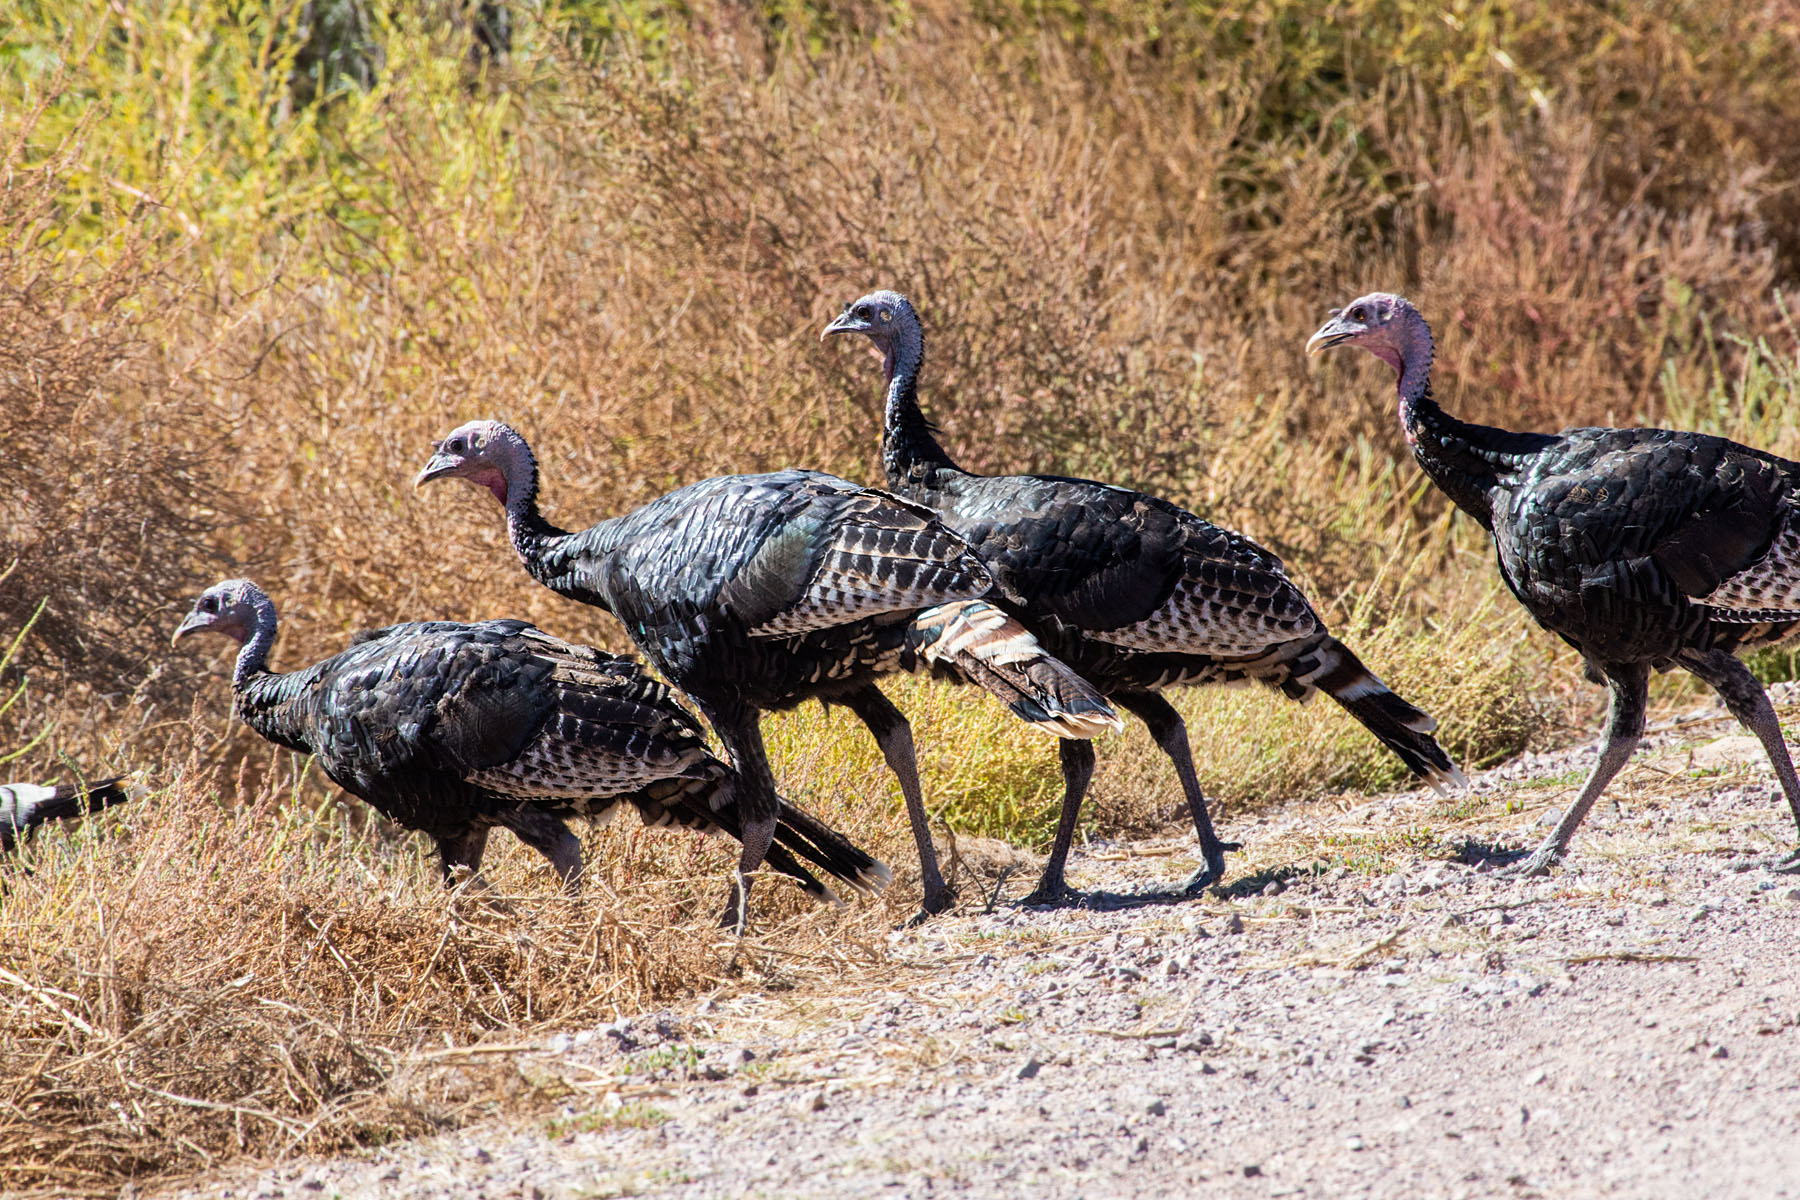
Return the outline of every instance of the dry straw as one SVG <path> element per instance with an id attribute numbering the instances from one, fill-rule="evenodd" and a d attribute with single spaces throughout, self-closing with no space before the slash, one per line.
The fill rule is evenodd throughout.
<path id="1" fill-rule="evenodd" d="M 340 649 L 353 629 L 404 618 L 525 616 L 562 635 L 623 648 L 617 624 L 528 584 L 479 498 L 409 490 L 432 437 L 475 415 L 515 421 L 543 454 L 548 514 L 581 525 L 704 474 L 799 464 L 876 477 L 877 369 L 816 335 L 839 303 L 880 283 L 909 291 L 928 323 L 924 405 L 971 468 L 1096 474 L 1161 492 L 1272 546 L 1374 670 L 1439 716 L 1456 756 L 1479 763 L 1520 748 L 1569 715 L 1575 672 L 1497 590 L 1483 539 L 1418 480 L 1394 429 L 1390 378 L 1349 358 L 1316 369 L 1301 348 L 1327 307 L 1377 285 L 1408 291 L 1437 325 L 1439 395 L 1459 413 L 1521 427 L 1679 418 L 1795 449 L 1793 335 L 1775 296 L 1800 261 L 1795 19 L 1781 7 L 1683 3 L 1617 12 L 1517 0 L 1466 19 L 1411 1 L 1260 0 L 1226 10 L 1112 3 L 980 14 L 930 1 L 872 13 L 863 5 L 699 6 L 668 23 L 617 5 L 516 6 L 512 55 L 496 65 L 421 12 L 378 27 L 373 86 L 291 87 L 308 6 L 27 5 L 6 37 L 0 92 L 0 569 L 0 637 L 49 603 L 5 675 L 0 754 L 53 730 L 12 765 L 23 775 L 136 769 L 155 793 L 72 836 L 40 839 L 0 902 L 0 1187 L 93 1193 L 226 1159 L 381 1140 L 532 1094 L 503 1067 L 436 1053 L 665 1003 L 698 990 L 794 988 L 878 969 L 880 932 L 913 902 L 896 795 L 871 742 L 844 715 L 808 710 L 769 723 L 785 786 L 901 869 L 889 901 L 833 915 L 768 886 L 753 944 L 723 944 L 710 927 L 724 850 L 621 828 L 598 835 L 588 901 L 565 904 L 527 854 L 499 853 L 500 910 L 442 896 L 416 847 L 229 723 L 223 659 L 170 655 L 166 634 L 204 584 L 255 573 L 287 618 L 278 666 Z M 1397 781 L 1397 770 L 1341 713 L 1251 692 L 1180 696 L 1227 829 L 1256 803 Z M 904 682 L 892 690 L 915 719 L 929 793 L 954 831 L 1041 845 L 1055 796 L 1052 748 L 969 694 Z M 1181 809 L 1168 769 L 1138 729 L 1104 754 L 1088 820 L 1109 833 L 1163 828 Z"/>

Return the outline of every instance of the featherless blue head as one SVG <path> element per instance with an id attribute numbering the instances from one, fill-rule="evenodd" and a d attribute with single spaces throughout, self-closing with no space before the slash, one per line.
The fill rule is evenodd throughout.
<path id="1" fill-rule="evenodd" d="M 862 333 L 883 348 L 896 339 L 916 332 L 919 326 L 917 314 L 906 297 L 895 291 L 883 289 L 874 291 L 846 305 L 843 312 L 822 330 L 822 338 L 844 333 Z"/>
<path id="2" fill-rule="evenodd" d="M 173 635 L 172 642 L 197 632 L 214 632 L 230 637 L 241 644 L 252 637 L 265 611 L 272 617 L 274 605 L 258 585 L 248 579 L 231 579 L 215 584 L 202 593 Z"/>

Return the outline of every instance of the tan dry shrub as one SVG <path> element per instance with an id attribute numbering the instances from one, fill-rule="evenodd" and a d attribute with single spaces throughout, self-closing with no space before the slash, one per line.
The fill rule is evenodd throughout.
<path id="1" fill-rule="evenodd" d="M 221 431 L 198 402 L 194 377 L 215 366 L 216 345 L 187 341 L 181 310 L 216 307 L 185 269 L 183 240 L 143 201 L 113 211 L 120 237 L 101 254 L 63 245 L 62 187 L 90 151 L 83 126 L 41 158 L 29 147 L 32 121 L 13 127 L 0 162 L 0 415 L 0 443 L 6 447 L 7 484 L 0 492 L 0 628 L 15 634 L 42 602 L 48 602 L 12 665 L 31 674 L 35 702 L 17 706 L 0 727 L 0 748 L 24 740 L 17 734 L 55 716 L 63 719 L 61 750 L 89 756 L 88 771 L 120 743 L 119 723 L 136 724 L 145 716 L 127 701 L 163 701 L 180 694 L 154 663 L 167 638 L 170 600 L 207 582 L 223 556 L 214 534 L 227 520 L 233 500 L 229 479 L 216 472 Z"/>
<path id="2" fill-rule="evenodd" d="M 478 414 L 515 420 L 541 452 L 549 515 L 576 527 L 708 474 L 800 464 L 877 477 L 878 374 L 857 348 L 816 342 L 839 303 L 880 284 L 919 300 L 931 343 L 923 397 L 952 451 L 974 469 L 1075 471 L 1151 488 L 1270 544 L 1379 675 L 1438 714 L 1456 753 L 1478 763 L 1526 742 L 1566 708 L 1575 674 L 1495 591 L 1489 550 L 1401 454 L 1385 372 L 1349 356 L 1311 365 L 1301 348 L 1327 307 L 1377 286 L 1414 294 L 1440 333 L 1440 396 L 1453 410 L 1518 426 L 1651 418 L 1698 385 L 1725 411 L 1742 345 L 1779 327 L 1768 289 L 1791 281 L 1795 80 L 1781 6 L 1600 9 L 1521 1 L 1461 24 L 1410 0 L 984 8 L 925 2 L 892 20 L 847 7 L 764 22 L 744 6 L 704 4 L 637 46 L 615 39 L 602 62 L 521 52 L 475 96 L 466 70 L 395 50 L 379 97 L 294 180 L 274 171 L 241 181 L 285 216 L 185 248 L 156 207 L 123 199 L 91 222 L 125 239 L 105 252 L 62 255 L 41 162 L 8 175 L 1 302 L 22 333 L 5 345 L 8 449 L 26 445 L 31 501 L 4 510 L 4 537 L 29 551 L 1 596 L 14 627 L 44 593 L 69 599 L 39 651 L 27 724 L 60 717 L 65 752 L 114 743 L 128 723 L 76 684 L 128 693 L 165 654 L 170 666 L 135 713 L 134 755 L 172 790 L 69 841 L 49 837 L 0 909 L 5 1123 L 11 1182 L 104 1189 L 116 1173 L 186 1170 L 210 1156 L 372 1140 L 456 1114 L 472 1093 L 418 1065 L 422 1042 L 518 1036 L 706 988 L 801 983 L 908 910 L 910 851 L 890 777 L 853 721 L 807 709 L 769 723 L 783 786 L 895 865 L 901 883 L 838 924 L 765 887 L 769 942 L 738 978 L 708 928 L 726 850 L 624 828 L 595 835 L 594 908 L 561 907 L 536 860 L 503 841 L 494 872 L 514 915 L 461 914 L 442 899 L 411 835 L 396 835 L 229 724 L 224 648 L 202 660 L 155 649 L 200 586 L 249 562 L 284 614 L 281 667 L 340 650 L 350 629 L 404 619 L 519 614 L 567 636 L 623 648 L 616 621 L 534 586 L 514 561 L 490 498 L 440 486 L 416 497 L 408 485 L 435 436 Z M 1256 693 L 1182 692 L 1207 790 L 1228 807 L 1393 779 L 1393 765 L 1341 714 Z M 894 691 L 918 722 L 929 795 L 961 830 L 1040 839 L 1057 791 L 1053 751 L 973 695 L 907 682 Z M 1105 748 L 1090 817 L 1101 833 L 1182 820 L 1171 771 L 1139 731 Z M 207 770 L 248 750 L 275 782 L 215 785 Z M 105 148 L 69 141 L 63 161 L 106 161 Z M 157 740 L 200 746 L 198 765 Z"/>
<path id="3" fill-rule="evenodd" d="M 573 903 L 556 894 L 536 856 L 497 838 L 488 869 L 495 893 L 452 901 L 414 837 L 392 840 L 327 803 L 315 809 L 294 805 L 298 781 L 283 761 L 243 787 L 244 803 L 222 803 L 209 774 L 191 762 L 168 789 L 92 824 L 126 832 L 41 836 L 24 858 L 32 874 L 11 873 L 0 917 L 0 1140 L 0 1189 L 40 1187 L 63 1193 L 116 1191 L 119 1180 L 195 1169 L 238 1152 L 318 1151 L 415 1132 L 478 1110 L 521 1084 L 449 1070 L 438 1056 L 446 1045 L 523 1037 L 638 1012 L 702 990 L 792 987 L 869 962 L 866 947 L 900 914 L 867 903 L 837 914 L 774 880 L 759 888 L 757 936 L 741 944 L 712 926 L 730 854 L 687 835 L 645 831 L 632 820 L 589 838 L 588 898 Z"/>
<path id="4" fill-rule="evenodd" d="M 410 119 L 386 129 L 385 190 L 401 197 L 384 242 L 313 232 L 331 270 L 291 290 L 302 316 L 232 401 L 259 413 L 241 445 L 266 514 L 252 534 L 324 633 L 396 615 L 528 615 L 570 635 L 622 645 L 614 623 L 524 585 L 486 500 L 406 490 L 430 438 L 472 415 L 504 416 L 523 427 L 543 456 L 550 515 L 576 527 L 706 474 L 804 464 L 876 478 L 879 374 L 856 348 L 814 340 L 836 305 L 876 283 L 899 286 L 921 302 L 930 340 L 924 399 L 953 452 L 974 469 L 1084 472 L 1153 488 L 1268 542 L 1329 593 L 1373 575 L 1397 521 L 1446 511 L 1402 459 L 1380 510 L 1356 511 L 1333 486 L 1344 468 L 1367 475 L 1400 458 L 1387 385 L 1372 368 L 1345 360 L 1314 371 L 1300 348 L 1327 306 L 1377 285 L 1412 291 L 1439 327 L 1445 402 L 1471 414 L 1536 426 L 1656 415 L 1655 381 L 1669 356 L 1683 379 L 1714 369 L 1706 327 L 1760 327 L 1773 251 L 1755 238 L 1742 188 L 1677 216 L 1638 196 L 1622 209 L 1595 157 L 1589 97 L 1571 90 L 1548 118 L 1473 129 L 1453 99 L 1393 85 L 1309 125 L 1272 126 L 1263 73 L 1279 64 L 1275 42 L 1195 67 L 1127 40 L 1089 53 L 1051 37 L 991 40 L 965 18 L 929 7 L 895 37 L 834 43 L 815 57 L 772 51 L 762 29 L 725 8 L 657 61 L 558 62 L 553 91 L 521 91 L 517 125 L 464 148 L 475 167 L 448 190 L 434 174 L 462 124 Z M 1357 165 L 1367 140 L 1403 168 L 1408 187 L 1386 194 Z"/>

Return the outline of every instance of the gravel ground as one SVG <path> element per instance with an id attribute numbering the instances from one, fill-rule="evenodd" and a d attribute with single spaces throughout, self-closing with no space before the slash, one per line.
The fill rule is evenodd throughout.
<path id="1" fill-rule="evenodd" d="M 1594 756 L 1591 746 L 1526 757 L 1478 778 L 1472 795 L 1444 800 L 1425 792 L 1300 806 L 1222 825 L 1246 843 L 1227 893 L 1199 900 L 1048 911 L 1016 908 L 1031 878 L 1007 877 L 994 912 L 973 901 L 956 914 L 889 935 L 888 962 L 829 994 L 762 996 L 688 1007 L 556 1037 L 518 1056 L 519 1073 L 555 1101 L 525 1115 L 350 1157 L 212 1177 L 180 1194 L 235 1197 L 972 1196 L 1091 1197 L 1369 1197 L 1800 1196 L 1800 878 L 1765 873 L 1756 863 L 1793 846 L 1793 827 L 1759 750 L 1713 709 L 1667 723 L 1578 835 L 1570 864 L 1548 880 L 1519 881 L 1492 871 L 1485 844 L 1535 844 Z M 1191 839 L 1089 846 L 1073 860 L 1072 883 L 1126 890 L 1184 876 Z"/>

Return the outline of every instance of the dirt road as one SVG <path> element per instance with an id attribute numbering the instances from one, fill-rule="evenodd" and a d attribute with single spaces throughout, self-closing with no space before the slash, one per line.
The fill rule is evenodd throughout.
<path id="1" fill-rule="evenodd" d="M 710 1196 L 1369 1197 L 1800 1196 L 1800 878 L 1765 873 L 1753 863 L 1792 845 L 1793 828 L 1758 751 L 1715 711 L 1701 710 L 1662 732 L 1580 834 L 1569 866 L 1548 880 L 1518 881 L 1490 871 L 1471 840 L 1535 842 L 1594 754 L 1591 746 L 1535 756 L 1479 777 L 1473 797 L 1387 796 L 1347 809 L 1319 803 L 1225 824 L 1245 845 L 1228 895 L 1181 903 L 1050 912 L 1009 907 L 1030 879 L 1010 877 L 992 914 L 971 902 L 958 914 L 891 935 L 885 963 L 830 994 L 766 996 L 690 1007 L 553 1039 L 517 1060 L 524 1077 L 565 1097 L 543 1112 L 356 1156 L 215 1178 L 186 1194 L 242 1197 L 391 1196 L 493 1197 Z M 1188 840 L 1086 848 L 1071 877 L 1077 886 L 1139 887 L 1186 873 Z"/>

